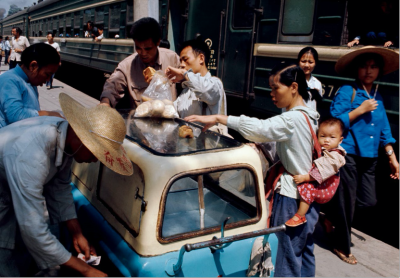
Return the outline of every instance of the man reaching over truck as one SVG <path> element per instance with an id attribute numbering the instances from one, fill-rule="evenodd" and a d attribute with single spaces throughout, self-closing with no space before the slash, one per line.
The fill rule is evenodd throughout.
<path id="1" fill-rule="evenodd" d="M 40 270 L 62 265 L 77 271 L 84 276 L 106 276 L 106 274 L 92 267 L 69 253 L 50 231 L 45 220 L 45 202 L 52 224 L 65 222 L 72 237 L 73 245 L 78 253 L 83 253 L 86 260 L 96 253 L 83 235 L 78 222 L 71 192 L 71 164 L 74 158 L 77 163 L 90 163 L 99 160 L 110 169 L 122 175 L 132 175 L 133 167 L 122 146 L 126 131 L 124 120 L 114 109 L 102 106 L 91 108 L 85 108 L 67 95 L 60 93 L 60 105 L 67 120 L 57 117 L 32 117 L 9 125 L 0 129 L 0 276 L 10 277 L 17 276 L 32 276 L 27 271 L 32 256 Z"/>
<path id="2" fill-rule="evenodd" d="M 145 17 L 137 21 L 132 25 L 131 34 L 134 42 L 136 53 L 128 57 L 121 62 L 110 77 L 104 84 L 103 91 L 100 97 L 100 104 L 115 108 L 119 101 L 126 97 L 129 103 L 128 106 L 135 109 L 142 101 L 141 95 L 149 85 L 151 78 L 147 79 L 143 76 L 143 71 L 150 66 L 156 70 L 166 70 L 168 66 L 179 67 L 179 56 L 174 52 L 165 48 L 159 48 L 161 37 L 161 29 L 157 21 L 149 17 Z M 176 93 L 175 86 L 172 87 L 172 99 L 176 100 Z"/>
<path id="3" fill-rule="evenodd" d="M 210 50 L 206 43 L 197 39 L 184 42 L 180 54 L 180 68 L 176 68 L 169 66 L 166 71 L 166 75 L 174 82 L 182 82 L 183 91 L 174 103 L 174 105 L 180 117 L 183 118 L 193 115 L 214 115 L 218 114 L 223 115 L 227 115 L 226 101 L 226 97 L 223 85 L 220 79 L 216 77 L 212 77 L 207 67 L 210 56 Z M 226 135 L 227 127 L 221 125 L 216 131 Z M 220 127 L 224 130 L 222 133 Z"/>

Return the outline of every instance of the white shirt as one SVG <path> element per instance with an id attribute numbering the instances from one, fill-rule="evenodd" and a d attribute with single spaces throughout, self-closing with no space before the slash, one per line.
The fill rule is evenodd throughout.
<path id="1" fill-rule="evenodd" d="M 238 131 L 243 137 L 251 141 L 259 143 L 276 141 L 276 151 L 285 169 L 290 173 L 294 175 L 307 174 L 312 166 L 312 156 L 313 142 L 309 127 L 305 117 L 300 111 L 304 112 L 309 118 L 315 132 L 318 125 L 319 114 L 314 110 L 304 106 L 297 106 L 288 111 L 281 114 L 265 120 L 260 120 L 256 118 L 252 118 L 242 115 L 239 117 L 228 116 L 227 126 Z M 293 181 L 293 177 L 285 171 L 280 179 L 280 194 L 291 198 L 300 199 L 297 188 L 297 184 Z"/>
<path id="2" fill-rule="evenodd" d="M 189 80 L 182 83 L 183 90 L 179 97 L 174 101 L 174 105 L 180 117 L 183 118 L 192 115 L 213 115 L 218 114 L 225 115 L 227 114 L 226 107 L 226 95 L 221 80 L 216 77 L 212 77 L 209 72 L 203 77 L 198 73 L 188 72 L 187 77 L 188 75 Z"/>
<path id="3" fill-rule="evenodd" d="M 322 97 L 322 85 L 320 81 L 318 79 L 311 75 L 310 80 L 307 81 L 307 84 L 310 89 L 314 89 L 318 90 L 319 93 Z M 312 95 L 309 91 L 309 99 L 306 103 L 305 101 L 306 106 L 307 106 L 315 110 L 317 110 L 316 104 L 316 100 L 311 100 Z"/>
<path id="4" fill-rule="evenodd" d="M 77 218 L 71 190 L 71 166 L 73 158 L 64 154 L 65 143 L 67 134 L 68 121 L 57 117 L 46 117 L 42 116 L 25 119 L 4 127 L 0 129 L 0 202 L 1 206 L 0 215 L 0 247 L 14 249 L 17 223 L 21 232 L 21 236 L 28 250 L 40 268 L 44 269 L 63 264 L 70 259 L 71 255 L 50 231 L 44 217 L 45 208 L 44 204 L 45 200 L 50 219 L 53 224 Z"/>
<path id="5" fill-rule="evenodd" d="M 60 48 L 58 43 L 57 42 L 53 42 L 53 44 L 49 44 L 49 42 L 45 42 L 45 43 L 50 45 L 54 48 L 59 52 L 60 52 Z"/>
<path id="6" fill-rule="evenodd" d="M 21 55 L 22 51 L 26 49 L 26 48 L 30 46 L 30 44 L 28 40 L 25 36 L 21 36 L 17 39 L 16 40 L 14 36 L 12 39 L 11 46 L 11 50 L 10 61 L 16 61 L 20 62 L 21 60 Z M 21 51 L 17 53 L 15 50 L 16 49 L 20 49 Z"/>

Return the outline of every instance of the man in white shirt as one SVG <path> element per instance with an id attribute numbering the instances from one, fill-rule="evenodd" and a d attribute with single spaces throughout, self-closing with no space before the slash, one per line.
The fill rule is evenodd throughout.
<path id="1" fill-rule="evenodd" d="M 183 91 L 174 103 L 174 105 L 180 117 L 183 118 L 193 115 L 214 115 L 218 114 L 223 115 L 227 115 L 226 101 L 226 97 L 222 82 L 216 77 L 212 77 L 207 68 L 208 60 L 209 62 L 210 52 L 209 48 L 205 42 L 197 40 L 191 40 L 183 43 L 182 49 L 180 55 L 180 59 L 181 63 L 179 68 L 168 67 L 166 71 L 167 76 L 174 82 L 182 82 Z M 221 127 L 221 131 L 219 127 L 216 131 L 225 134 L 227 130 L 225 126 Z"/>
<path id="2" fill-rule="evenodd" d="M 45 43 L 50 45 L 57 50 L 58 54 L 60 54 L 60 48 L 58 43 L 56 42 L 54 42 L 54 37 L 53 33 L 49 32 L 47 36 L 47 38 L 48 42 L 45 42 Z M 53 74 L 48 82 L 47 80 L 46 83 L 47 90 L 52 89 L 53 77 L 54 79 L 55 74 Z M 60 64 L 58 65 L 61 65 L 61 60 L 60 58 Z"/>
<path id="3" fill-rule="evenodd" d="M 21 54 L 26 48 L 30 46 L 30 44 L 28 40 L 25 36 L 21 36 L 22 32 L 22 30 L 18 27 L 13 27 L 12 30 L 12 34 L 14 37 L 12 38 L 11 47 L 11 54 L 9 58 L 10 69 L 15 68 L 17 64 L 21 65 Z"/>

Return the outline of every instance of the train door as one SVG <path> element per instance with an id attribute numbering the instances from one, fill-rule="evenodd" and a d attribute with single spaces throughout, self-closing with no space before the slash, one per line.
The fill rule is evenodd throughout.
<path id="1" fill-rule="evenodd" d="M 220 65 L 218 74 L 222 80 L 227 94 L 235 96 L 248 98 L 250 94 L 251 72 L 253 37 L 253 33 L 256 15 L 256 0 L 227 0 L 227 12 L 224 29 L 225 32 L 220 49 Z"/>
<path id="2" fill-rule="evenodd" d="M 255 15 L 256 4 L 260 0 L 170 0 L 170 6 L 172 30 L 175 36 L 174 40 L 176 45 L 176 50 L 179 50 L 179 42 L 186 40 L 193 39 L 199 36 L 206 41 L 209 46 L 211 51 L 211 55 L 208 67 L 212 75 L 217 76 L 221 79 L 224 85 L 227 95 L 233 95 L 242 98 L 248 96 L 251 76 L 249 72 L 251 68 L 253 27 Z"/>

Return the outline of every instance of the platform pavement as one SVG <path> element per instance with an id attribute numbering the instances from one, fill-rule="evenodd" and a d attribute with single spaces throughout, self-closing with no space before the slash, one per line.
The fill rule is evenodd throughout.
<path id="1" fill-rule="evenodd" d="M 330 250 L 329 239 L 323 230 L 321 225 L 317 224 L 315 234 L 314 232 L 315 248 L 314 252 L 316 259 L 316 277 L 400 277 L 399 250 L 381 241 L 371 237 L 359 231 L 352 229 L 353 232 L 367 240 L 362 241 L 354 235 L 352 241 L 355 247 L 352 247 L 352 252 L 358 261 L 358 265 L 351 265 L 342 261 L 334 254 Z M 53 89 L 47 90 L 46 86 L 38 87 L 40 104 L 42 110 L 47 110 L 60 111 L 61 109 L 58 100 L 58 95 L 62 92 L 66 93 L 87 107 L 97 105 L 99 101 L 55 79 L 53 80 Z M 8 66 L 1 65 L 0 71 L 4 71 L 8 70 Z"/>

